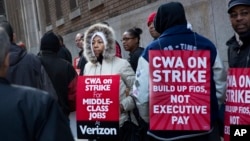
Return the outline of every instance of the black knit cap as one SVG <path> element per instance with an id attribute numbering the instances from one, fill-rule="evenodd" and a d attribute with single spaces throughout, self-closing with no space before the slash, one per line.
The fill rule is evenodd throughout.
<path id="1" fill-rule="evenodd" d="M 250 0 L 230 0 L 228 4 L 228 13 L 230 13 L 230 10 L 234 7 L 238 5 L 243 5 L 250 6 Z"/>
<path id="2" fill-rule="evenodd" d="M 49 51 L 58 52 L 60 47 L 60 44 L 59 39 L 56 34 L 50 31 L 46 33 L 45 33 L 41 39 L 41 43 L 40 50 L 45 51 Z"/>

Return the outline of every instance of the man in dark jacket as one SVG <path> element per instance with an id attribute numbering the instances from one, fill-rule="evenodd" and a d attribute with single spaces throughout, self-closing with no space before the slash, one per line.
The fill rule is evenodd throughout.
<path id="1" fill-rule="evenodd" d="M 41 40 L 40 51 L 40 58 L 42 63 L 52 82 L 58 96 L 58 100 L 61 107 L 66 116 L 68 116 L 70 112 L 76 111 L 75 110 L 75 103 L 76 89 L 77 75 L 75 70 L 71 64 L 67 61 L 57 56 L 57 53 L 60 47 L 59 39 L 58 39 L 57 35 L 52 32 L 48 32 L 43 35 L 43 36 Z"/>
<path id="2" fill-rule="evenodd" d="M 228 75 L 232 78 L 234 78 L 234 82 L 240 82 L 240 78 L 236 77 L 239 73 L 241 77 L 242 76 L 248 76 L 250 73 L 250 44 L 250 0 L 230 0 L 228 4 L 228 12 L 230 21 L 232 27 L 235 32 L 234 35 L 225 43 L 228 47 L 228 64 L 229 68 L 228 71 Z M 230 98 L 225 100 L 225 105 L 221 111 L 221 121 L 224 126 L 221 131 L 222 131 L 222 136 L 224 132 L 224 141 L 228 141 L 230 137 L 230 125 L 234 124 L 243 125 L 248 125 L 250 124 L 249 120 L 244 120 L 250 118 L 249 114 L 238 112 L 234 112 L 224 107 L 232 107 L 232 105 L 236 107 L 245 107 L 249 108 L 249 104 L 245 105 L 245 103 L 249 103 L 243 100 L 239 101 L 235 100 L 236 101 L 230 101 Z M 240 93 L 235 93 L 235 97 L 239 97 L 244 94 L 247 98 L 247 92 L 250 88 L 246 85 L 243 86 L 237 83 L 234 83 L 238 85 L 233 86 L 233 91 L 240 91 Z M 232 87 L 229 82 L 228 85 L 227 95 L 232 93 L 229 92 L 232 91 Z M 232 122 L 229 118 L 231 119 L 232 115 L 238 118 L 237 123 Z"/>
<path id="3" fill-rule="evenodd" d="M 219 106 L 224 102 L 226 83 L 226 74 L 221 60 L 214 44 L 206 38 L 198 34 L 187 28 L 187 22 L 183 5 L 178 2 L 170 2 L 159 7 L 154 21 L 155 28 L 158 33 L 160 33 L 160 37 L 147 46 L 144 51 L 138 62 L 138 66 L 136 72 L 136 77 L 133 94 L 136 98 L 136 101 L 140 114 L 144 120 L 150 123 L 150 130 L 148 134 L 153 141 L 166 140 L 197 141 L 219 141 L 220 139 L 217 122 L 218 118 L 218 112 Z M 189 90 L 182 92 L 175 90 L 181 85 L 185 85 L 185 87 L 189 88 L 196 86 L 202 85 L 200 80 L 196 81 L 196 79 L 200 79 L 201 77 L 195 76 L 193 80 L 189 79 L 190 75 L 186 74 L 191 68 L 198 72 L 199 72 L 198 66 L 194 68 L 188 65 L 188 60 L 195 58 L 197 59 L 205 55 L 197 53 L 206 53 L 206 60 L 211 63 L 205 67 L 209 71 L 205 71 L 208 76 L 203 76 L 207 81 L 203 81 L 204 85 L 206 85 L 206 92 L 194 94 L 194 92 Z M 194 116 L 187 111 L 186 107 L 194 107 L 198 105 L 207 105 L 206 108 L 210 109 L 209 112 L 202 113 L 198 113 Z M 179 96 L 188 96 L 193 97 L 181 104 L 181 101 L 174 102 L 172 98 L 172 94 L 175 94 Z M 184 115 L 188 118 L 187 122 L 175 122 L 177 117 L 176 115 Z M 201 98 L 205 96 L 208 101 L 204 102 Z M 197 118 L 200 116 L 205 116 L 202 114 L 207 114 L 207 117 Z M 204 125 L 206 122 L 207 126 L 202 127 L 197 125 Z M 161 106 L 161 112 L 159 110 L 157 106 Z M 175 62 L 174 58 L 179 61 Z M 193 128 L 197 126 L 197 130 Z M 168 88 L 172 85 L 171 89 Z"/>
<path id="4" fill-rule="evenodd" d="M 57 103 L 47 92 L 43 91 L 33 88 L 24 86 L 12 85 L 6 78 L 7 72 L 9 65 L 9 51 L 11 44 L 9 40 L 8 36 L 4 30 L 0 27 L 0 93 L 0 114 L 1 112 L 0 121 L 0 139 L 6 141 L 10 140 L 15 141 L 74 141 L 68 122 L 68 121 L 60 109 Z"/>
<path id="5" fill-rule="evenodd" d="M 27 53 L 28 52 L 24 49 L 16 45 L 13 38 L 14 34 L 13 30 L 10 24 L 6 21 L 2 21 L 1 23 L 0 21 L 0 27 L 2 27 L 7 33 L 9 37 L 10 43 L 11 41 L 10 53 L 9 68 L 7 74 L 7 78 L 11 83 L 21 85 L 29 86 L 42 89 L 41 88 L 41 65 L 40 61 L 35 55 Z"/>
<path id="6" fill-rule="evenodd" d="M 249 59 L 250 53 L 250 15 L 249 10 L 250 12 L 250 1 L 248 0 L 231 0 L 229 3 L 229 7 L 228 12 L 232 26 L 235 32 L 236 32 L 234 36 L 229 39 L 226 44 L 229 48 L 228 49 L 228 55 L 229 67 L 234 68 L 241 68 L 250 67 L 250 63 Z M 242 8 L 243 12 L 240 11 Z M 246 12 L 248 13 L 243 13 Z"/>

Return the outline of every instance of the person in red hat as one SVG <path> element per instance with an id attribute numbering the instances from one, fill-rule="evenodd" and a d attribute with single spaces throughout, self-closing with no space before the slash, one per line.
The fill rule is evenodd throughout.
<path id="1" fill-rule="evenodd" d="M 153 23 L 156 13 L 157 12 L 154 12 L 150 13 L 147 19 L 147 24 L 150 35 L 155 39 L 156 39 L 161 35 L 155 30 L 154 25 L 154 21 Z"/>

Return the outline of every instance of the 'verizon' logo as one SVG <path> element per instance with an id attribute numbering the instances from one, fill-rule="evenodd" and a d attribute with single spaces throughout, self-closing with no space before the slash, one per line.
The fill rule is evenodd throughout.
<path id="1" fill-rule="evenodd" d="M 82 134 L 95 135 L 117 135 L 117 129 L 115 128 L 105 128 L 99 127 L 97 126 L 92 128 L 87 126 L 86 124 L 84 127 L 81 125 L 80 124 L 80 129 L 82 133 Z"/>

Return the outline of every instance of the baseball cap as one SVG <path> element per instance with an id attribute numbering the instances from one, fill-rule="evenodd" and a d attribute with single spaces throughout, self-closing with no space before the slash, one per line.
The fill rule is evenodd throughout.
<path id="1" fill-rule="evenodd" d="M 228 13 L 230 13 L 230 10 L 234 7 L 238 5 L 245 5 L 250 6 L 250 0 L 230 0 L 228 4 Z"/>

